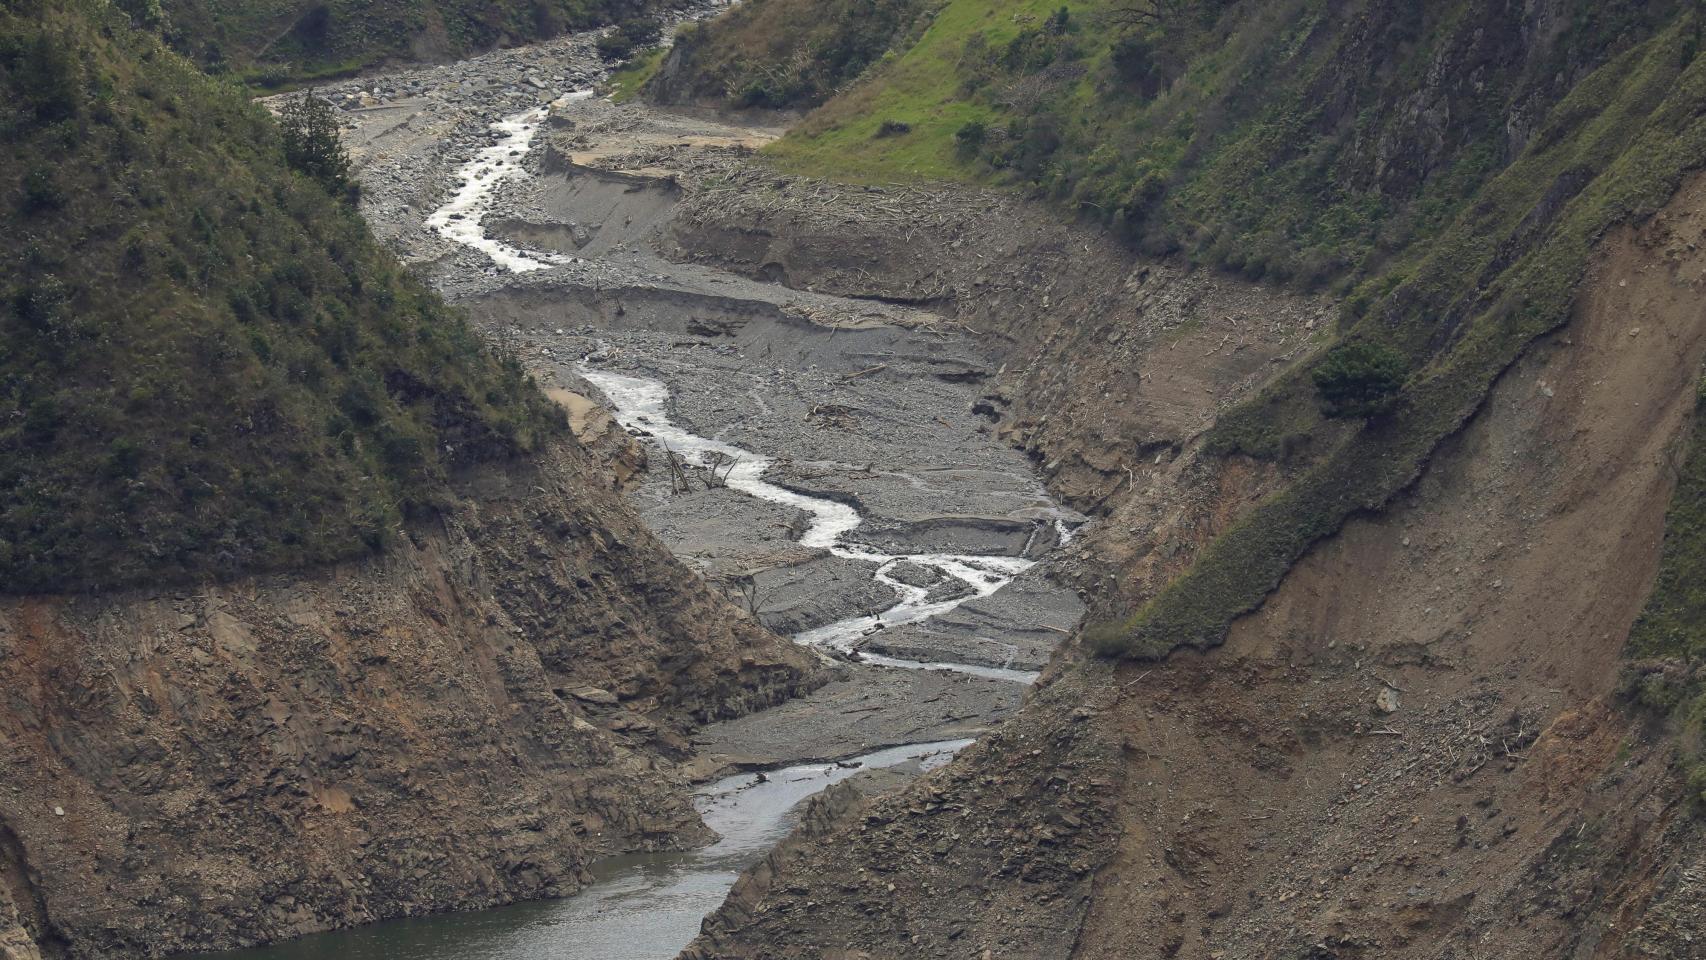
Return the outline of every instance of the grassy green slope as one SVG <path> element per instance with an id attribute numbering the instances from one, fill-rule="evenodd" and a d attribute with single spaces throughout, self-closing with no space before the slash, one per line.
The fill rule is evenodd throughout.
<path id="1" fill-rule="evenodd" d="M 957 144 L 955 133 L 969 124 L 999 125 L 1002 109 L 962 89 L 967 77 L 961 70 L 967 43 L 998 47 L 1010 43 L 1031 25 L 1043 21 L 1056 6 L 1045 0 L 1017 0 L 1011 3 L 991 3 L 986 0 L 951 0 L 937 11 L 915 44 L 883 63 L 869 81 L 849 88 L 770 150 L 784 166 L 801 172 L 870 181 L 925 179 L 968 180 L 988 175 L 987 166 L 975 163 Z M 885 121 L 904 123 L 911 129 L 903 135 L 878 135 Z"/>
<path id="2" fill-rule="evenodd" d="M 288 567 L 357 555 L 381 547 L 404 517 L 440 499 L 447 470 L 460 464 L 526 452 L 561 421 L 513 362 L 492 357 L 468 327 L 376 244 L 357 214 L 285 165 L 277 127 L 236 89 L 208 79 L 100 0 L 10 0 L 0 13 L 0 225 L 9 241 L 0 252 L 0 582 L 11 591 L 50 591 Z"/>
<path id="3" fill-rule="evenodd" d="M 608 82 L 609 94 L 615 103 L 626 103 L 639 97 L 644 86 L 655 73 L 668 53 L 668 48 L 657 47 L 647 51 L 612 71 Z"/>
<path id="4" fill-rule="evenodd" d="M 1253 513 L 1204 552 L 1195 567 L 1129 620 L 1100 627 L 1094 638 L 1108 651 L 1154 657 L 1181 645 L 1204 646 L 1218 643 L 1233 618 L 1255 607 L 1310 544 L 1334 532 L 1352 512 L 1379 508 L 1416 476 L 1436 445 L 1475 411 L 1492 382 L 1534 338 L 1563 324 L 1594 243 L 1611 226 L 1654 212 L 1670 197 L 1683 175 L 1706 159 L 1706 60 L 1698 56 L 1699 16 L 1680 13 L 1673 23 L 1594 70 L 1554 107 L 1535 139 L 1513 164 L 1483 185 L 1463 212 L 1430 242 L 1411 244 L 1387 270 L 1359 286 L 1347 307 L 1342 336 L 1391 344 L 1405 354 L 1413 371 L 1396 411 L 1366 423 L 1329 449 L 1312 449 L 1296 483 Z M 1211 442 L 1220 449 L 1270 457 L 1282 449 L 1310 448 L 1309 437 L 1320 434 L 1304 367 L 1218 424 Z"/>
<path id="5" fill-rule="evenodd" d="M 1021 185 L 1108 224 L 1155 254 L 1173 253 L 1249 276 L 1313 284 L 1371 274 L 1414 241 L 1435 235 L 1491 175 L 1513 159 L 1538 116 L 1586 72 L 1666 24 L 1676 4 L 1562 2 L 1557 32 L 1538 42 L 1522 18 L 1489 1 L 1455 3 L 1175 0 L 1157 20 L 1127 24 L 1122 9 L 1154 9 L 1147 3 L 950 0 L 917 42 L 819 111 L 771 152 L 786 165 L 805 172 L 873 179 L 935 178 L 984 179 Z M 885 119 L 912 125 L 906 137 L 876 136 Z"/>

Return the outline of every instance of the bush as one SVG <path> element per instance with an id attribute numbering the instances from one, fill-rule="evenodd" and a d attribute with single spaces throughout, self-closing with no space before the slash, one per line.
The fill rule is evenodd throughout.
<path id="1" fill-rule="evenodd" d="M 1356 341 L 1335 346 L 1311 375 L 1325 415 L 1336 418 L 1364 418 L 1381 414 L 1392 407 L 1408 375 L 1408 365 L 1404 357 L 1390 347 L 1365 341 Z"/>
<path id="2" fill-rule="evenodd" d="M 61 209 L 66 203 L 66 195 L 57 182 L 51 171 L 45 168 L 38 168 L 27 174 L 24 180 L 22 210 L 26 214 L 33 214 Z"/>
<path id="3" fill-rule="evenodd" d="M 743 108 L 763 108 L 782 109 L 794 102 L 797 92 L 796 88 L 784 82 L 773 82 L 763 78 L 753 78 L 742 86 L 734 98 L 736 106 Z"/>
<path id="4" fill-rule="evenodd" d="M 657 42 L 662 36 L 661 23 L 656 18 L 646 17 L 626 19 L 619 23 L 616 30 L 636 45 L 649 45 Z"/>
<path id="5" fill-rule="evenodd" d="M 76 116 L 81 99 L 79 73 L 75 62 L 63 42 L 41 32 L 30 39 L 16 58 L 15 73 L 15 89 L 21 94 L 39 122 L 46 124 L 56 123 Z"/>
<path id="6" fill-rule="evenodd" d="M 968 121 L 955 131 L 954 138 L 958 152 L 964 157 L 968 157 L 976 153 L 983 145 L 987 138 L 987 128 L 983 121 Z"/>
<path id="7" fill-rule="evenodd" d="M 1137 91 L 1146 99 L 1154 97 L 1165 83 L 1165 73 L 1158 52 L 1149 40 L 1139 35 L 1126 35 L 1115 41 L 1110 50 L 1109 61 L 1116 77 L 1122 85 Z"/>
<path id="8" fill-rule="evenodd" d="M 130 17 L 133 23 L 139 28 L 155 32 L 162 32 L 169 29 L 169 19 L 159 0 L 116 0 L 115 5 Z"/>
<path id="9" fill-rule="evenodd" d="M 656 43 L 662 36 L 661 23 L 654 18 L 641 17 L 622 21 L 610 32 L 597 41 L 596 48 L 601 58 L 607 61 L 615 61 L 629 59 L 637 49 Z"/>
<path id="10" fill-rule="evenodd" d="M 25 283 L 14 293 L 12 306 L 16 316 L 26 324 L 28 329 L 47 337 L 62 337 L 65 333 L 72 294 L 66 285 L 58 276 L 48 275 Z"/>
<path id="11" fill-rule="evenodd" d="M 632 55 L 635 45 L 629 38 L 619 31 L 613 31 L 597 39 L 595 44 L 597 52 L 600 58 L 608 62 L 613 62 L 627 59 Z"/>

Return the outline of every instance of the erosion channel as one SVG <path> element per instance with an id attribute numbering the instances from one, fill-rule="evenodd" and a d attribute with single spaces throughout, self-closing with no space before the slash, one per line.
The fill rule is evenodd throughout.
<path id="1" fill-rule="evenodd" d="M 593 886 L 566 900 L 390 923 L 223 955 L 251 960 L 310 957 L 575 958 L 667 960 L 686 945 L 741 872 L 788 833 L 804 799 L 844 779 L 877 791 L 938 766 L 1010 712 L 1082 611 L 1077 596 L 1048 578 L 1050 557 L 1085 518 L 1052 503 L 1024 456 L 997 440 L 973 409 L 997 362 L 957 325 L 914 306 L 813 294 L 659 256 L 683 189 L 676 163 L 747 164 L 750 148 L 778 132 L 665 114 L 588 95 L 601 70 L 587 37 L 572 37 L 453 64 L 373 77 L 321 92 L 340 106 L 373 228 L 539 376 L 651 526 L 679 555 L 768 627 L 822 652 L 837 678 L 810 696 L 701 731 L 687 773 L 702 784 L 697 806 L 721 840 L 695 851 L 624 857 L 597 865 Z M 574 691 L 591 709 L 617 708 L 608 690 Z M 616 728 L 644 737 L 644 720 L 621 719 Z"/>

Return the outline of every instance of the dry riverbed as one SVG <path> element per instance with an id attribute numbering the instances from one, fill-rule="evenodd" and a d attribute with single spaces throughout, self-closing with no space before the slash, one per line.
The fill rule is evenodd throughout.
<path id="1" fill-rule="evenodd" d="M 706 189 L 704 165 L 754 163 L 746 152 L 777 132 L 612 103 L 587 92 L 604 73 L 584 35 L 322 90 L 340 105 L 364 190 L 363 210 L 380 235 L 507 349 L 515 350 L 584 428 L 604 431 L 599 444 L 641 515 L 675 552 L 767 627 L 820 650 L 837 678 L 812 696 L 699 731 L 688 775 L 707 785 L 700 808 L 721 833 L 745 840 L 667 863 L 668 884 L 644 879 L 664 862 L 614 865 L 606 882 L 573 899 L 597 905 L 622 890 L 693 890 L 673 902 L 689 935 L 739 869 L 784 833 L 798 798 L 844 778 L 881 790 L 936 763 L 1016 710 L 1028 683 L 1083 612 L 1077 596 L 1049 578 L 1050 565 L 1084 518 L 1053 504 L 1024 456 L 994 437 L 989 420 L 974 411 L 998 364 L 964 329 L 917 306 L 823 295 L 664 258 L 672 216 L 685 191 Z M 668 957 L 670 936 L 611 956 Z M 553 913 L 585 918 L 609 905 Z M 611 408 L 608 417 L 590 410 L 589 397 Z"/>
<path id="2" fill-rule="evenodd" d="M 534 369 L 546 385 L 572 395 L 604 399 L 585 375 L 600 371 L 659 382 L 669 389 L 668 415 L 678 428 L 771 460 L 763 479 L 804 496 L 851 505 L 861 518 L 843 544 L 861 555 L 972 555 L 1038 562 L 986 597 L 940 569 L 903 561 L 874 576 L 883 564 L 800 544 L 806 512 L 720 486 L 713 470 L 673 469 L 661 444 L 643 444 L 649 465 L 631 496 L 644 517 L 672 548 L 770 628 L 793 635 L 864 616 L 852 646 L 878 656 L 1034 672 L 1081 613 L 1076 596 L 1048 580 L 1047 557 L 1083 518 L 1053 505 L 1023 455 L 993 438 L 988 421 L 972 411 L 995 367 L 974 339 L 933 313 L 904 305 L 817 295 L 658 256 L 684 185 L 669 163 L 747 163 L 742 152 L 776 133 L 581 95 L 602 74 L 587 37 L 577 37 L 335 88 L 364 184 L 364 212 L 397 249 Z M 849 662 L 843 679 L 808 704 L 747 718 L 729 733 L 714 728 L 701 738 L 709 753 L 742 764 L 847 755 L 881 745 L 975 733 L 1016 708 L 1021 689 L 1015 682 L 951 674 L 941 680 Z M 953 606 L 911 624 L 884 623 L 881 616 L 909 585 Z"/>

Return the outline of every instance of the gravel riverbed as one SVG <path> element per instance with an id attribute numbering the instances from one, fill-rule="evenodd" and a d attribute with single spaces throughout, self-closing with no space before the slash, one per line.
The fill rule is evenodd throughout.
<path id="1" fill-rule="evenodd" d="M 999 441 L 975 408 L 999 364 L 980 343 L 937 314 L 905 304 L 834 297 L 663 258 L 671 216 L 684 191 L 703 187 L 669 166 L 668 157 L 741 164 L 778 130 L 615 105 L 591 92 L 606 75 L 588 34 L 466 60 L 353 81 L 318 91 L 339 107 L 363 189 L 362 210 L 379 235 L 506 349 L 515 350 L 555 397 L 610 403 L 647 464 L 628 486 L 634 508 L 676 553 L 769 628 L 818 646 L 838 677 L 812 696 L 699 731 L 690 776 L 708 783 L 707 804 L 741 785 L 771 789 L 756 771 L 798 769 L 827 783 L 851 775 L 834 762 L 908 744 L 968 743 L 1017 709 L 1026 683 L 1083 613 L 1077 595 L 1050 579 L 1050 567 L 1084 518 L 1053 504 L 1025 456 Z M 764 804 L 763 829 L 735 817 L 718 828 L 769 838 L 786 829 L 793 801 Z M 706 880 L 711 895 L 730 865 L 689 859 L 670 866 Z M 924 767 L 902 762 L 880 775 L 858 772 L 853 781 L 880 790 Z M 616 383 L 651 385 L 649 414 L 611 391 Z"/>

